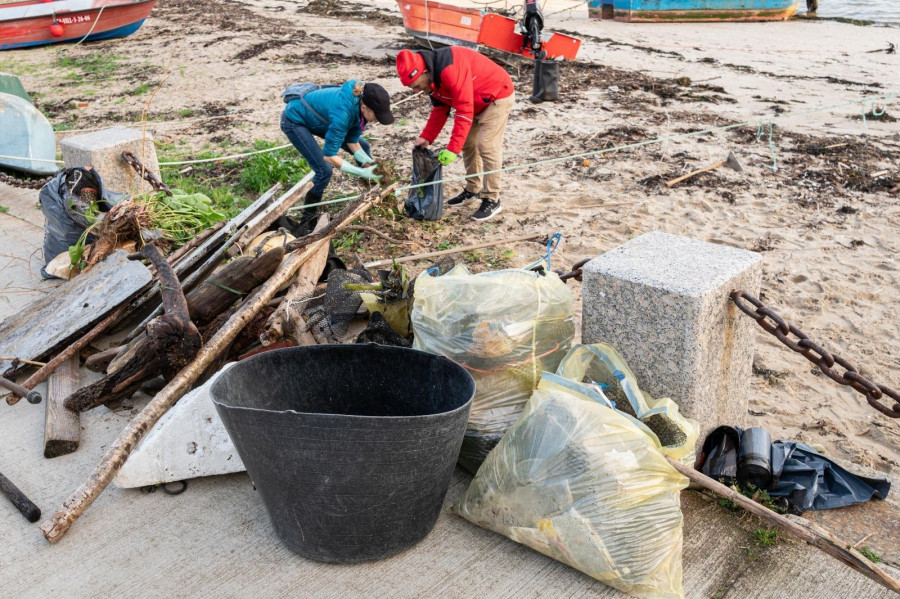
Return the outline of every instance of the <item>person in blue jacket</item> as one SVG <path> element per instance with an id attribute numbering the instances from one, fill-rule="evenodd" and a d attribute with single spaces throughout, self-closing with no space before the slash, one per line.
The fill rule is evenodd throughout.
<path id="1" fill-rule="evenodd" d="M 339 86 L 319 87 L 310 91 L 305 90 L 288 102 L 281 117 L 281 128 L 293 145 L 304 157 L 314 172 L 313 187 L 306 195 L 304 204 L 319 203 L 332 175 L 333 168 L 367 179 L 377 181 L 381 178 L 373 172 L 375 167 L 369 143 L 361 137 L 366 124 L 376 121 L 387 126 L 395 121 L 390 108 L 390 97 L 384 88 L 377 84 L 350 80 Z M 340 149 L 352 154 L 356 164 L 342 158 L 337 154 Z M 313 208 L 304 210 L 304 217 L 310 217 L 318 211 Z M 319 146 L 317 137 L 324 138 L 324 147 Z"/>

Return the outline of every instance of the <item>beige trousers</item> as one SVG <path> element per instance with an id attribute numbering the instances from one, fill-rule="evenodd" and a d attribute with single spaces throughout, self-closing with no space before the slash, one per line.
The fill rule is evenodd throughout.
<path id="1" fill-rule="evenodd" d="M 508 97 L 495 101 L 479 114 L 474 116 L 472 127 L 468 135 L 462 151 L 466 174 L 471 175 L 482 172 L 502 169 L 503 151 L 503 138 L 510 112 L 515 102 L 514 93 Z M 466 179 L 465 189 L 472 193 L 484 192 L 481 197 L 498 202 L 500 195 L 501 172 L 481 176 L 480 175 Z"/>

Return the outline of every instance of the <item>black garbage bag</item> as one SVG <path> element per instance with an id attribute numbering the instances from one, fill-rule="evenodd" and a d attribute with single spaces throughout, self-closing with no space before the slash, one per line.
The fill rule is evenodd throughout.
<path id="1" fill-rule="evenodd" d="M 42 212 L 45 218 L 43 252 L 45 266 L 59 254 L 68 251 L 69 247 L 76 244 L 81 236 L 94 220 L 92 213 L 108 212 L 112 206 L 126 198 L 127 194 L 108 191 L 103 186 L 101 177 L 97 171 L 89 167 L 72 167 L 61 171 L 42 187 L 39 193 L 39 200 Z M 54 278 L 42 268 L 41 273 L 44 278 Z M 93 239 L 89 235 L 88 244 Z"/>
<path id="2" fill-rule="evenodd" d="M 771 482 L 765 490 L 774 498 L 785 498 L 791 512 L 799 515 L 808 510 L 818 510 L 831 509 L 866 502 L 874 498 L 885 499 L 891 486 L 888 480 L 863 477 L 853 474 L 817 452 L 810 446 L 798 441 L 777 441 L 771 444 L 770 454 Z M 730 485 L 742 479 L 740 450 L 741 438 L 745 431 L 737 427 L 722 426 L 712 431 L 706 438 L 696 468 L 708 476 Z"/>
<path id="3" fill-rule="evenodd" d="M 431 185 L 410 188 L 404 208 L 406 215 L 417 220 L 437 220 L 441 218 L 443 213 L 443 202 L 442 165 L 437 159 L 437 154 L 424 147 L 418 146 L 413 149 L 413 166 L 412 185 L 435 182 Z"/>

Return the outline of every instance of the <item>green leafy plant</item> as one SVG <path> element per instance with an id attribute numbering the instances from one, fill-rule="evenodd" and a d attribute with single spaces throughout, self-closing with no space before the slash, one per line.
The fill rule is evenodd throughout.
<path id="1" fill-rule="evenodd" d="M 4 214 L 8 214 L 9 212 L 9 208 L 5 206 L 0 206 L 0 213 Z"/>
<path id="2" fill-rule="evenodd" d="M 162 230 L 165 235 L 179 244 L 185 243 L 201 232 L 218 222 L 226 219 L 227 215 L 214 209 L 212 200 L 202 193 L 190 193 L 177 189 L 173 189 L 173 195 L 169 196 L 162 192 L 136 197 L 134 201 L 147 207 L 150 217 L 151 226 Z"/>
<path id="3" fill-rule="evenodd" d="M 754 542 L 757 547 L 766 548 L 773 546 L 777 543 L 778 537 L 778 530 L 773 528 L 772 529 L 758 528 L 754 532 L 755 541 Z"/>
<path id="4" fill-rule="evenodd" d="M 309 166 L 294 148 L 281 148 L 283 149 L 253 155 L 246 160 L 241 178 L 242 185 L 248 189 L 257 193 L 262 193 L 271 187 L 274 183 L 279 182 L 286 187 L 292 186 L 310 171 Z M 256 141 L 254 145 L 254 150 L 263 150 L 272 148 L 276 145 L 270 142 Z"/>
<path id="5" fill-rule="evenodd" d="M 869 546 L 863 546 L 858 549 L 859 553 L 860 553 L 870 561 L 877 564 L 882 562 L 882 560 Z"/>
<path id="6" fill-rule="evenodd" d="M 363 231 L 350 231 L 334 239 L 334 246 L 336 251 L 351 252 L 356 251 L 362 239 L 363 235 Z"/>

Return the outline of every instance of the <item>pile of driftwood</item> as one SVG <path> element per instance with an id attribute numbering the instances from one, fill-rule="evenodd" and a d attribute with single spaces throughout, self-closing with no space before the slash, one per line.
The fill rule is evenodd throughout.
<path id="1" fill-rule="evenodd" d="M 313 232 L 270 249 L 239 256 L 250 242 L 269 229 L 309 190 L 311 177 L 307 177 L 279 197 L 280 186 L 273 187 L 238 216 L 207 231 L 167 257 L 151 242 L 129 256 L 119 251 L 93 269 L 77 277 L 0 326 L 6 334 L 0 348 L 0 365 L 7 380 L 53 355 L 17 389 L 23 394 L 48 379 L 44 453 L 50 458 L 77 450 L 80 432 L 79 413 L 101 405 L 116 407 L 149 381 L 160 380 L 164 385 L 112 443 L 88 479 L 40 529 L 49 542 L 56 542 L 111 481 L 140 439 L 194 383 L 206 378 L 260 340 L 269 347 L 317 343 L 302 311 L 291 309 L 292 301 L 311 296 L 327 263 L 331 239 L 394 189 L 366 192 L 332 220 L 322 216 Z M 79 380 L 79 356 L 101 335 L 140 319 L 118 347 L 88 356 L 85 366 L 106 373 L 100 380 L 82 387 Z M 21 396 L 13 392 L 6 400 L 12 406 Z"/>

